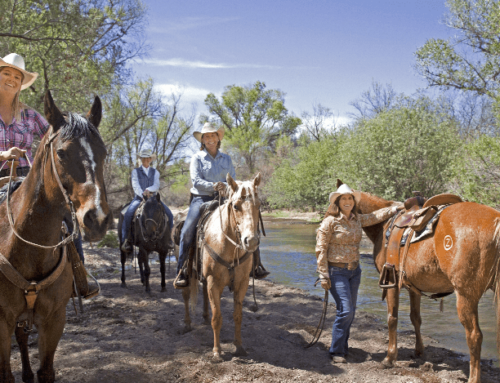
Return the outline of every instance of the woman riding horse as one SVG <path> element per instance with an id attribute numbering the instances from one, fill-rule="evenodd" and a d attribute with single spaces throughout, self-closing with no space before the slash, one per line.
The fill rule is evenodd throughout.
<path id="1" fill-rule="evenodd" d="M 201 132 L 196 131 L 192 135 L 202 144 L 199 152 L 192 156 L 190 166 L 190 174 L 193 186 L 191 190 L 192 197 L 188 213 L 182 229 L 180 239 L 179 258 L 177 266 L 177 270 L 178 276 L 175 282 L 176 287 L 188 287 L 188 280 L 185 270 L 185 265 L 189 259 L 189 248 L 193 244 L 195 237 L 197 224 L 200 217 L 200 206 L 205 202 L 213 200 L 215 192 L 223 193 L 226 189 L 227 185 L 226 180 L 226 175 L 230 174 L 232 178 L 235 178 L 235 170 L 230 156 L 219 151 L 220 145 L 224 135 L 224 127 L 217 128 L 207 121 L 202 128 Z M 255 279 L 261 279 L 266 277 L 269 273 L 262 265 L 260 261 L 260 252 L 258 248 L 254 253 L 255 275 Z"/>
<path id="2" fill-rule="evenodd" d="M 370 214 L 358 214 L 357 209 L 360 199 L 359 192 L 354 191 L 344 183 L 334 192 L 330 194 L 330 204 L 324 219 L 317 233 L 316 255 L 317 259 L 317 270 L 320 275 L 321 285 L 325 290 L 329 290 L 336 302 L 337 312 L 332 331 L 332 342 L 329 351 L 333 363 L 346 363 L 346 357 L 348 353 L 348 341 L 350 330 L 355 314 L 358 291 L 361 280 L 361 269 L 359 263 L 359 246 L 362 236 L 362 227 L 371 226 L 390 218 L 403 208 L 398 206 L 381 209 Z"/>
<path id="3" fill-rule="evenodd" d="M 143 200 L 143 197 L 149 198 L 154 193 L 158 192 L 160 187 L 160 175 L 159 171 L 149 165 L 156 159 L 156 156 L 151 149 L 143 149 L 138 155 L 142 165 L 139 167 L 132 170 L 132 186 L 135 193 L 135 197 L 131 202 L 125 214 L 121 234 L 124 241 L 120 249 L 126 253 L 132 252 L 132 245 L 133 241 L 130 237 L 131 233 L 131 225 L 135 212 Z M 162 204 L 168 217 L 170 229 L 173 227 L 173 216 L 171 211 L 162 201 Z M 171 243 L 168 247 L 172 248 L 175 246 Z"/>
<path id="4" fill-rule="evenodd" d="M 42 138 L 49 129 L 49 123 L 36 111 L 19 101 L 20 91 L 30 87 L 37 78 L 38 74 L 26 71 L 24 60 L 21 56 L 15 53 L 11 53 L 0 60 L 0 153 L 3 153 L 0 157 L 0 177 L 10 176 L 10 170 L 8 164 L 3 160 L 14 160 L 14 168 L 17 176 L 26 176 L 30 170 L 29 163 L 33 161 L 31 150 L 34 133 Z M 81 234 L 73 240 L 83 263 L 84 260 Z M 65 219 L 72 233 L 71 219 Z"/>

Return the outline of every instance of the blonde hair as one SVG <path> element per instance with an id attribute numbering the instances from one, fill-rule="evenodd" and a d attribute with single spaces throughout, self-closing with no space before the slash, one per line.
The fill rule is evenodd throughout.
<path id="1" fill-rule="evenodd" d="M 18 122 L 21 120 L 21 109 L 25 106 L 19 101 L 21 89 L 19 89 L 19 90 L 14 97 L 11 107 L 11 109 L 13 117 L 15 117 Z M 6 68 L 10 68 L 9 66 L 2 66 L 4 67 L 0 67 L 0 72 L 1 72 Z M 24 74 L 20 71 L 22 77 L 21 84 L 24 78 Z"/>
<path id="2" fill-rule="evenodd" d="M 341 210 L 340 209 L 340 199 L 343 194 L 338 196 L 334 202 L 330 204 L 327 210 L 323 219 L 327 218 L 328 216 L 332 216 L 337 218 L 340 217 Z M 358 218 L 357 211 L 357 205 L 356 200 L 352 194 L 351 194 L 353 198 L 354 204 L 353 208 L 351 212 L 356 218 L 357 219 Z"/>

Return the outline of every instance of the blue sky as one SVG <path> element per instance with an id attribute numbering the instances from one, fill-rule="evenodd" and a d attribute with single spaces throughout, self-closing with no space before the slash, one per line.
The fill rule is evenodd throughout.
<path id="1" fill-rule="evenodd" d="M 182 92 L 184 104 L 196 102 L 198 113 L 206 113 L 203 100 L 210 91 L 219 96 L 227 85 L 247 85 L 259 80 L 265 82 L 268 88 L 279 89 L 286 93 L 285 106 L 299 116 L 304 111 L 312 111 L 312 103 L 319 103 L 330 108 L 341 118 L 355 110 L 348 103 L 359 97 L 375 81 L 385 84 L 390 82 L 396 91 L 410 94 L 427 84 L 414 72 L 414 52 L 430 38 L 447 38 L 452 32 L 442 23 L 447 10 L 444 0 L 251 0 L 178 0 L 174 1 L 142 0 L 149 9 L 145 32 L 147 41 L 152 47 L 147 57 L 134 63 L 132 67 L 138 76 L 152 76 L 158 89 L 165 93 Z"/>

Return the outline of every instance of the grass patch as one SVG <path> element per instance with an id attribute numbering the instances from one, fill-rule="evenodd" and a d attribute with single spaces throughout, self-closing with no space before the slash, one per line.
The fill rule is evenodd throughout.
<path id="1" fill-rule="evenodd" d="M 108 231 L 104 237 L 97 245 L 98 248 L 108 247 L 113 248 L 117 248 L 119 247 L 119 243 L 117 235 L 112 231 Z"/>

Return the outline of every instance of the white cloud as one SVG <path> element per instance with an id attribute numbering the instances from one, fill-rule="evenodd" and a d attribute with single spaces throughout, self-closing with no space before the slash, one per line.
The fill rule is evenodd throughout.
<path id="1" fill-rule="evenodd" d="M 216 63 L 212 63 L 200 61 L 192 61 L 179 58 L 174 58 L 165 60 L 159 59 L 147 59 L 143 60 L 144 63 L 157 66 L 167 66 L 187 68 L 198 69 L 232 69 L 236 68 L 255 69 L 280 69 L 280 67 L 267 65 L 251 64 L 236 64 Z"/>
<path id="2" fill-rule="evenodd" d="M 203 105 L 204 100 L 211 91 L 206 89 L 191 86 L 187 85 L 182 85 L 178 83 L 174 83 L 170 84 L 158 84 L 153 88 L 166 96 L 169 96 L 173 94 L 177 95 L 181 95 L 181 103 L 196 103 L 200 105 Z"/>

